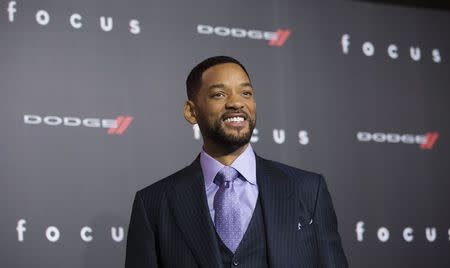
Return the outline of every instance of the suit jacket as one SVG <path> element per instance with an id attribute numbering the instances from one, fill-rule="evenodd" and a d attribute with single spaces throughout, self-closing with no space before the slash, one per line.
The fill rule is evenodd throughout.
<path id="1" fill-rule="evenodd" d="M 134 200 L 128 233 L 125 268 L 150 267 L 222 267 L 222 262 L 213 224 L 208 210 L 203 176 L 199 158 L 198 156 L 192 164 L 169 176 L 137 192 Z M 331 198 L 323 176 L 262 158 L 256 155 L 257 181 L 266 230 L 267 254 L 270 267 L 348 267 L 338 230 L 336 217 Z"/>

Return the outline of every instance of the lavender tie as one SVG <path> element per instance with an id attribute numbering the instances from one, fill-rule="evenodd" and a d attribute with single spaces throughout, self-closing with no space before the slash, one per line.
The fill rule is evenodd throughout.
<path id="1" fill-rule="evenodd" d="M 236 250 L 243 236 L 241 226 L 239 200 L 233 184 L 235 179 L 238 177 L 239 173 L 232 167 L 228 166 L 224 166 L 217 174 L 213 182 L 218 185 L 219 188 L 215 195 L 213 205 L 215 212 L 214 222 L 216 230 L 224 244 L 234 253 Z"/>

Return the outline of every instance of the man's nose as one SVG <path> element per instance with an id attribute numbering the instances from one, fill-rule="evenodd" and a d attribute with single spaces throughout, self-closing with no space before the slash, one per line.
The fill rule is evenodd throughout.
<path id="1" fill-rule="evenodd" d="M 226 108 L 240 109 L 243 108 L 244 105 L 242 100 L 242 96 L 239 94 L 237 94 L 233 93 L 228 96 L 226 104 Z"/>

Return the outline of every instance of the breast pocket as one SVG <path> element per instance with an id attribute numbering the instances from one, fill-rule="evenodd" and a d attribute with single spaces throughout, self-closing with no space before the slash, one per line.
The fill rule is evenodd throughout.
<path id="1" fill-rule="evenodd" d="M 315 239 L 316 225 L 313 220 L 314 219 L 307 217 L 309 218 L 308 220 L 304 219 L 299 219 L 299 221 L 297 227 L 297 237 L 302 240 L 305 239 Z"/>
<path id="2" fill-rule="evenodd" d="M 297 226 L 297 237 L 296 244 L 297 252 L 302 259 L 308 262 L 307 267 L 316 267 L 317 264 L 315 262 L 317 261 L 319 252 L 318 251 L 318 242 L 316 233 L 317 231 L 317 224 L 310 220 L 308 220 L 303 222 L 299 222 L 301 226 Z"/>

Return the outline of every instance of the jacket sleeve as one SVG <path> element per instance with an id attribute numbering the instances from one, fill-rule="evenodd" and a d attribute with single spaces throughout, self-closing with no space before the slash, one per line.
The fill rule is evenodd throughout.
<path id="1" fill-rule="evenodd" d="M 319 245 L 321 267 L 334 268 L 348 267 L 348 263 L 341 243 L 341 239 L 338 230 L 337 219 L 330 195 L 324 178 L 321 174 L 320 176 L 315 208 L 315 221 L 317 225 L 317 237 Z"/>
<path id="2" fill-rule="evenodd" d="M 137 191 L 133 204 L 130 222 L 128 232 L 126 249 L 125 268 L 149 268 L 158 267 L 158 263 L 155 242 L 155 233 L 149 221 L 142 198 Z"/>

